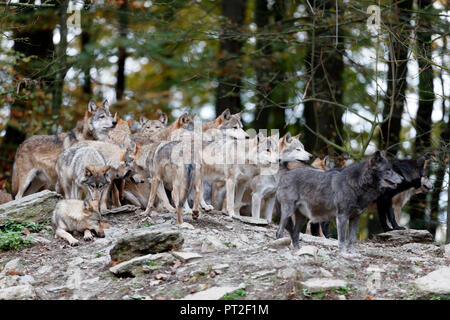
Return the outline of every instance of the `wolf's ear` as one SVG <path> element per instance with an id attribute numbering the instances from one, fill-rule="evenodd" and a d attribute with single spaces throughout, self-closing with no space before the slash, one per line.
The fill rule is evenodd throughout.
<path id="1" fill-rule="evenodd" d="M 127 120 L 128 127 L 131 129 L 133 123 L 133 119 L 128 119 L 130 120 Z"/>
<path id="2" fill-rule="evenodd" d="M 89 113 L 93 113 L 97 110 L 97 106 L 94 100 L 92 99 L 91 99 L 88 104 L 88 111 Z"/>
<path id="3" fill-rule="evenodd" d="M 429 161 L 423 156 L 416 160 L 417 164 L 417 167 L 421 169 L 426 167 L 426 163 Z"/>
<path id="4" fill-rule="evenodd" d="M 114 116 L 113 121 L 117 123 L 119 120 L 119 116 L 117 112 L 116 112 Z"/>
<path id="5" fill-rule="evenodd" d="M 225 109 L 219 117 L 223 121 L 230 120 L 231 118 L 231 113 L 229 108 Z"/>
<path id="6" fill-rule="evenodd" d="M 383 155 L 383 153 L 377 150 L 372 156 L 369 160 L 369 165 L 372 167 L 376 166 L 376 165 L 381 162 L 386 158 Z"/>
<path id="7" fill-rule="evenodd" d="M 187 118 L 189 118 L 189 120 L 194 121 L 195 116 L 196 118 L 196 113 L 195 113 Z"/>
<path id="8" fill-rule="evenodd" d="M 83 209 L 87 211 L 89 211 L 90 207 L 90 203 L 86 200 L 84 200 L 83 203 Z"/>
<path id="9" fill-rule="evenodd" d="M 93 174 L 94 169 L 90 166 L 86 166 L 84 172 L 84 176 L 87 177 L 91 177 Z"/>
<path id="10" fill-rule="evenodd" d="M 165 125 L 166 126 L 168 122 L 168 117 L 166 113 L 162 113 L 160 116 L 159 121 Z"/>
<path id="11" fill-rule="evenodd" d="M 109 103 L 107 99 L 106 98 L 103 102 L 103 106 L 109 113 Z"/>
<path id="12" fill-rule="evenodd" d="M 144 125 L 147 120 L 143 115 L 140 115 L 139 122 L 141 126 Z"/>
<path id="13" fill-rule="evenodd" d="M 111 168 L 111 167 L 110 165 L 106 165 L 102 167 L 102 171 L 105 176 Z"/>
<path id="14" fill-rule="evenodd" d="M 292 142 L 292 137 L 290 133 L 291 132 L 287 132 L 284 136 L 283 139 L 287 144 L 288 142 L 288 144 Z"/>
<path id="15" fill-rule="evenodd" d="M 302 133 L 300 133 L 296 135 L 292 138 L 299 139 L 301 135 L 301 134 Z"/>
<path id="16" fill-rule="evenodd" d="M 330 162 L 328 154 L 327 157 L 326 155 L 322 161 L 323 164 L 326 168 L 330 168 Z"/>
<path id="17" fill-rule="evenodd" d="M 188 120 L 188 115 L 189 114 L 185 113 L 177 120 L 181 123 L 186 123 Z"/>

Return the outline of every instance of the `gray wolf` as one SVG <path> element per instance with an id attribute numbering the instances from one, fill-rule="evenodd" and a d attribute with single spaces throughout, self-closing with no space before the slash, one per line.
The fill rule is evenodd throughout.
<path id="1" fill-rule="evenodd" d="M 180 141 L 161 142 L 155 151 L 150 168 L 151 184 L 151 189 L 145 214 L 149 214 L 154 202 L 157 190 L 162 190 L 162 186 L 166 189 L 171 191 L 172 198 L 177 214 L 177 224 L 183 223 L 182 216 L 182 210 L 186 202 L 191 189 L 195 188 L 194 204 L 192 214 L 194 219 L 198 219 L 200 198 L 202 191 L 201 168 L 201 158 L 199 153 L 193 143 L 187 143 Z"/>
<path id="2" fill-rule="evenodd" d="M 70 200 L 60 200 L 57 204 L 53 212 L 52 219 L 51 219 L 54 232 L 55 232 L 55 238 L 59 237 L 67 241 L 72 246 L 77 245 L 79 241 L 72 236 L 69 232 L 80 232 L 84 234 L 84 240 L 89 241 L 94 239 L 91 230 L 99 237 L 104 237 L 104 226 L 101 215 L 99 211 L 99 201 L 93 201 L 69 199 Z"/>
<path id="3" fill-rule="evenodd" d="M 283 164 L 276 174 L 270 175 L 259 175 L 253 178 L 250 185 L 252 200 L 252 217 L 256 218 L 260 218 L 261 204 L 264 199 L 265 204 L 263 217 L 270 222 L 272 221 L 272 216 L 275 200 L 275 195 L 281 175 L 288 169 Z M 305 150 L 303 145 L 299 140 L 299 135 L 292 137 L 289 132 L 280 139 L 279 148 L 280 160 L 282 164 L 287 163 L 294 163 L 298 162 L 303 163 L 311 161 L 312 155 Z"/>
<path id="4" fill-rule="evenodd" d="M 399 160 L 397 159 L 391 160 L 392 164 L 393 170 L 403 177 L 403 181 L 394 189 L 386 189 L 376 201 L 378 214 L 383 231 L 400 230 L 405 228 L 398 225 L 396 219 L 395 211 L 393 208 L 393 198 L 398 195 L 412 188 L 426 192 L 433 188 L 425 174 L 425 169 L 428 161 L 423 157 L 416 159 L 411 159 Z M 407 202 L 412 195 L 413 190 L 396 199 L 398 204 Z M 397 206 L 396 210 L 399 217 L 402 208 Z M 387 220 L 388 219 L 392 227 L 388 227 Z"/>
<path id="5" fill-rule="evenodd" d="M 385 152 L 376 151 L 368 160 L 349 166 L 341 170 L 331 170 L 325 171 L 304 169 L 300 168 L 289 171 L 282 175 L 276 195 L 276 209 L 281 221 L 276 234 L 277 238 L 281 238 L 285 228 L 289 231 L 294 247 L 299 248 L 299 233 L 307 218 L 313 223 L 328 221 L 335 217 L 337 222 L 339 250 L 343 253 L 355 251 L 353 246 L 359 226 L 359 218 L 366 208 L 381 195 L 386 188 L 395 188 L 404 179 L 394 171 L 391 162 L 385 157 Z M 295 226 L 290 218 L 295 212 Z M 346 236 L 347 226 L 349 226 L 349 237 Z"/>
<path id="6" fill-rule="evenodd" d="M 235 215 L 235 205 L 239 207 L 244 192 L 249 181 L 255 176 L 261 173 L 261 169 L 267 168 L 278 162 L 279 158 L 278 153 L 278 141 L 272 137 L 266 137 L 262 134 L 258 134 L 252 139 L 239 140 L 230 138 L 215 140 L 203 147 L 202 154 L 203 165 L 202 178 L 212 183 L 221 183 L 225 180 L 225 192 L 226 200 L 222 209 L 226 211 L 231 218 Z"/>
<path id="7" fill-rule="evenodd" d="M 134 133 L 131 137 L 133 142 L 134 142 L 138 145 L 143 145 L 147 143 L 150 143 L 154 134 L 167 127 L 168 117 L 165 113 L 162 113 L 159 119 L 155 120 L 151 119 L 149 120 L 144 117 L 140 116 L 140 128 L 138 132 Z"/>
<path id="8" fill-rule="evenodd" d="M 89 104 L 83 120 L 78 122 L 77 126 L 72 131 L 55 135 L 36 135 L 29 138 L 22 143 L 18 148 L 16 153 L 13 167 L 12 182 L 12 195 L 14 199 L 18 199 L 22 197 L 39 191 L 45 189 L 54 189 L 58 176 L 55 170 L 55 164 L 60 153 L 66 148 L 79 141 L 86 140 L 106 139 L 108 131 L 115 127 L 116 123 L 109 111 L 109 105 L 106 99 L 102 106 L 97 106 L 94 101 L 90 100 Z"/>
<path id="9" fill-rule="evenodd" d="M 64 150 L 58 158 L 56 165 L 56 169 L 58 176 L 57 191 L 63 191 L 66 199 L 81 199 L 81 190 L 85 191 L 87 199 L 96 200 L 102 202 L 106 190 L 108 190 L 111 180 L 108 173 L 111 167 L 106 162 L 105 158 L 99 151 L 90 146 L 82 147 L 75 145 L 68 149 Z"/>

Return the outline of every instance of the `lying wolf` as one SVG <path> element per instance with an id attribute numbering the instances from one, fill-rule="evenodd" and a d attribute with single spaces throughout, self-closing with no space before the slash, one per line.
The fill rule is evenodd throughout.
<path id="1" fill-rule="evenodd" d="M 281 177 L 276 196 L 276 205 L 277 213 L 280 217 L 280 225 L 276 234 L 277 238 L 282 238 L 285 228 L 289 231 L 294 247 L 299 248 L 299 233 L 307 218 L 313 223 L 327 221 L 336 218 L 337 223 L 339 251 L 343 252 L 354 251 L 353 244 L 355 240 L 359 225 L 359 218 L 366 208 L 381 195 L 385 188 L 395 188 L 404 179 L 392 169 L 392 164 L 386 157 L 384 152 L 377 151 L 369 159 L 360 163 L 353 164 L 341 170 L 334 170 L 324 171 L 304 169 L 297 169 L 287 172 Z M 295 213 L 295 226 L 290 218 Z M 349 230 L 348 243 L 346 233 L 349 224 Z"/>
<path id="2" fill-rule="evenodd" d="M 77 245 L 79 241 L 72 236 L 69 232 L 80 232 L 84 233 L 84 240 L 88 241 L 93 240 L 92 229 L 98 237 L 104 237 L 104 227 L 99 209 L 99 201 L 86 201 L 71 199 L 67 200 L 60 200 L 54 209 L 51 221 L 55 234 L 55 238 L 59 237 L 67 241 L 72 246 Z"/>

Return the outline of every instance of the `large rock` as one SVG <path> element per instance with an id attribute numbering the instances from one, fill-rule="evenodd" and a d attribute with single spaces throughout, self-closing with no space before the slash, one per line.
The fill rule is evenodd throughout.
<path id="1" fill-rule="evenodd" d="M 125 261 L 133 258 L 139 256 L 169 251 L 174 249 L 176 250 L 180 249 L 184 242 L 184 238 L 180 232 L 169 230 L 153 230 L 143 229 L 131 233 L 119 239 L 110 252 L 111 259 L 116 261 L 118 260 Z"/>
<path id="2" fill-rule="evenodd" d="M 226 293 L 231 293 L 241 288 L 241 286 L 226 286 L 222 287 L 213 287 L 203 291 L 188 295 L 181 299 L 182 300 L 217 300 L 223 297 Z"/>
<path id="3" fill-rule="evenodd" d="M 380 242 L 385 242 L 398 244 L 413 243 L 413 242 L 418 243 L 433 243 L 433 236 L 429 231 L 425 230 L 419 230 L 409 229 L 407 230 L 396 230 L 378 234 L 374 236 L 374 240 Z"/>
<path id="4" fill-rule="evenodd" d="M 450 267 L 444 267 L 430 273 L 423 277 L 416 279 L 412 284 L 413 287 L 416 288 L 420 297 L 429 297 L 436 296 L 443 297 L 441 296 L 450 297 Z"/>
<path id="5" fill-rule="evenodd" d="M 22 285 L 10 287 L 4 289 L 0 289 L 0 300 L 33 300 L 37 298 L 36 293 L 32 285 L 26 284 L 27 285 Z"/>
<path id="6" fill-rule="evenodd" d="M 26 196 L 20 199 L 8 202 L 0 206 L 0 225 L 5 224 L 10 219 L 20 222 L 42 223 L 50 218 L 57 203 L 63 197 L 54 191 L 45 190 L 44 191 Z"/>
<path id="7" fill-rule="evenodd" d="M 201 251 L 203 253 L 209 253 L 219 251 L 224 251 L 228 250 L 228 247 L 224 244 L 219 239 L 214 236 L 210 235 L 208 235 L 202 244 Z"/>
<path id="8" fill-rule="evenodd" d="M 150 272 L 158 269 L 163 266 L 172 264 L 176 259 L 169 253 L 160 253 L 158 254 L 151 254 L 134 258 L 128 261 L 123 262 L 114 266 L 108 270 L 117 276 L 126 276 L 124 277 L 132 276 L 134 277 L 141 273 Z"/>
<path id="9" fill-rule="evenodd" d="M 322 278 L 314 278 L 307 280 L 308 281 L 301 282 L 302 287 L 309 290 L 312 293 L 329 290 L 342 288 L 347 286 L 347 282 L 343 280 L 336 279 Z"/>

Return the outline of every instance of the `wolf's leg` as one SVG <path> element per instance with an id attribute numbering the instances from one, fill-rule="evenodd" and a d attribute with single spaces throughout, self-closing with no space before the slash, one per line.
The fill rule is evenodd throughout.
<path id="1" fill-rule="evenodd" d="M 114 207 L 119 207 L 121 206 L 120 197 L 120 192 L 116 185 L 117 184 L 113 182 L 112 185 L 112 191 L 111 189 L 112 197 L 112 203 Z M 120 185 L 121 187 L 122 180 L 121 178 Z M 122 199 L 123 201 L 123 196 Z"/>
<path id="2" fill-rule="evenodd" d="M 239 212 L 242 205 L 241 204 L 244 193 L 246 190 L 251 180 L 249 181 L 238 184 L 234 201 L 235 203 L 235 212 Z"/>
<path id="3" fill-rule="evenodd" d="M 263 212 L 264 212 L 264 218 L 270 223 L 272 223 L 272 217 L 274 208 L 275 200 L 275 194 L 271 195 L 269 195 L 269 196 L 265 198 L 265 204 Z"/>
<path id="4" fill-rule="evenodd" d="M 203 182 L 200 176 L 196 176 L 196 182 L 194 186 L 194 196 L 193 211 L 192 215 L 193 219 L 197 219 L 199 215 L 199 211 L 200 199 L 203 198 Z M 187 204 L 187 200 L 186 198 L 186 202 Z"/>
<path id="5" fill-rule="evenodd" d="M 205 211 L 210 211 L 214 209 L 214 207 L 213 206 L 206 203 L 204 196 L 204 189 L 203 182 L 202 180 L 201 187 L 201 191 L 199 201 L 200 208 Z M 211 185 L 211 203 L 213 200 L 213 182 Z M 195 204 L 195 193 L 194 195 L 194 206 Z"/>
<path id="6" fill-rule="evenodd" d="M 171 205 L 166 193 L 164 186 L 162 182 L 159 182 L 159 184 L 157 187 L 157 193 L 158 197 L 163 204 L 167 211 L 172 212 L 172 213 L 176 211 L 176 209 Z"/>
<path id="7" fill-rule="evenodd" d="M 234 216 L 234 209 L 235 183 L 235 179 L 229 177 L 226 181 L 226 210 L 229 216 L 232 217 Z"/>
<path id="8" fill-rule="evenodd" d="M 341 253 L 345 253 L 346 251 L 345 245 L 346 243 L 346 235 L 348 220 L 348 214 L 343 212 L 338 212 L 337 218 L 336 219 L 338 235 L 338 246 Z"/>
<path id="9" fill-rule="evenodd" d="M 399 218 L 397 218 L 396 219 L 397 213 L 394 213 L 393 205 L 391 199 L 391 202 L 389 206 L 388 207 L 388 215 L 389 221 L 394 230 L 405 230 L 405 228 L 398 225 L 397 222 L 398 220 L 400 217 L 401 211 L 401 207 L 400 206 L 396 206 L 396 210 L 398 207 L 399 214 L 398 212 L 398 216 Z"/>
<path id="10" fill-rule="evenodd" d="M 84 239 L 85 241 L 89 241 L 93 240 L 94 237 L 93 236 L 89 229 L 85 229 L 87 230 L 84 230 Z"/>
<path id="11" fill-rule="evenodd" d="M 391 199 L 389 200 L 382 197 L 377 198 L 377 210 L 379 218 L 380 223 L 384 232 L 392 231 L 393 230 L 389 225 L 388 227 L 386 214 L 389 214 L 388 211 L 389 202 L 393 201 Z"/>
<path id="12" fill-rule="evenodd" d="M 358 230 L 359 230 L 359 224 L 360 216 L 358 215 L 349 219 L 349 235 L 348 239 L 347 248 L 349 252 L 353 252 L 355 251 L 354 247 L 354 243 L 356 239 Z"/>
<path id="13" fill-rule="evenodd" d="M 30 171 L 26 177 L 25 181 L 23 183 L 19 182 L 19 189 L 15 197 L 15 199 L 19 199 L 23 197 L 28 188 L 35 178 L 38 173 L 38 169 L 34 169 Z"/>
<path id="14" fill-rule="evenodd" d="M 160 184 L 160 180 L 154 174 L 154 176 L 151 180 L 151 189 L 148 200 L 146 209 L 144 212 L 144 214 L 149 215 L 154 203 L 154 199 L 156 195 L 156 192 Z"/>
<path id="15" fill-rule="evenodd" d="M 294 212 L 294 203 L 290 202 L 284 202 L 279 205 L 281 205 L 280 222 L 278 230 L 276 234 L 276 238 L 282 238 L 284 234 L 284 230 L 288 224 L 288 220 L 290 220 Z"/>
<path id="16" fill-rule="evenodd" d="M 306 220 L 305 216 L 300 212 L 297 209 L 295 212 L 295 225 L 291 233 L 292 245 L 293 243 L 294 248 L 298 249 L 299 247 L 299 237 L 300 231 L 304 224 L 305 224 Z"/>
<path id="17" fill-rule="evenodd" d="M 260 218 L 261 202 L 262 198 L 260 194 L 256 192 L 252 193 L 252 207 L 251 209 L 253 218 Z"/>
<path id="18" fill-rule="evenodd" d="M 180 198 L 180 191 L 182 191 L 177 189 L 180 187 L 178 183 L 177 186 L 174 186 L 172 192 L 172 198 L 174 202 L 177 213 L 177 224 L 179 224 L 183 223 L 182 214 L 183 203 L 182 202 Z"/>
<path id="19" fill-rule="evenodd" d="M 329 228 L 330 222 L 328 221 L 329 222 L 324 222 L 320 223 L 320 226 L 323 234 L 326 238 L 330 238 L 331 234 L 330 236 Z"/>
<path id="20" fill-rule="evenodd" d="M 78 240 L 74 238 L 71 234 L 64 230 L 60 228 L 58 228 L 55 233 L 55 236 L 57 236 L 67 241 L 68 241 L 71 246 L 74 246 L 78 244 Z"/>

